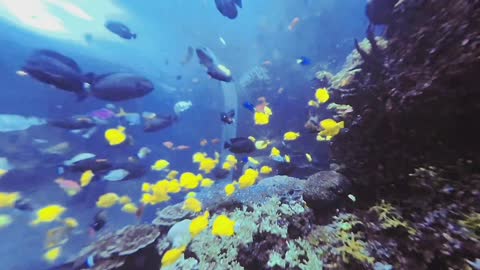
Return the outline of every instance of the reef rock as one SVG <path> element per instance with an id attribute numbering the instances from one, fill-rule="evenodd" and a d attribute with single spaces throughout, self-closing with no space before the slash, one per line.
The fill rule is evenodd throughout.
<path id="1" fill-rule="evenodd" d="M 303 198 L 309 207 L 316 210 L 323 209 L 330 207 L 340 200 L 342 197 L 346 197 L 351 187 L 351 181 L 343 175 L 335 171 L 322 171 L 310 176 L 307 180 L 305 186 L 305 190 L 303 194 Z"/>

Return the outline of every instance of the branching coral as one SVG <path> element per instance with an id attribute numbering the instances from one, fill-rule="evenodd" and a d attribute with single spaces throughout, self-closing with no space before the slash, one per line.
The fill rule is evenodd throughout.
<path id="1" fill-rule="evenodd" d="M 480 238 L 480 213 L 472 213 L 468 215 L 466 215 L 464 220 L 459 221 L 459 224 L 471 231 L 476 237 L 477 239 Z"/>
<path id="2" fill-rule="evenodd" d="M 381 204 L 371 207 L 370 210 L 376 212 L 377 215 L 380 222 L 380 226 L 385 229 L 398 228 L 402 228 L 406 230 L 410 235 L 414 235 L 416 232 L 416 230 L 404 220 L 395 208 L 391 204 L 386 202 L 382 200 Z"/>
<path id="3" fill-rule="evenodd" d="M 199 260 L 199 269 L 207 269 L 214 266 L 215 269 L 244 269 L 237 261 L 237 257 L 239 254 L 239 248 L 253 243 L 255 234 L 264 233 L 278 236 L 280 238 L 288 238 L 288 218 L 297 215 L 302 214 L 306 211 L 298 201 L 291 204 L 282 203 L 279 198 L 274 197 L 263 204 L 254 205 L 250 208 L 245 206 L 241 209 L 238 209 L 227 215 L 236 222 L 235 231 L 235 236 L 231 237 L 217 237 L 211 234 L 210 229 L 203 232 L 193 239 L 189 249 L 194 253 Z M 214 215 L 211 219 L 215 219 L 218 215 Z"/>
<path id="4" fill-rule="evenodd" d="M 289 268 L 294 268 L 298 267 L 300 269 L 322 269 L 323 265 L 321 258 L 323 252 L 320 248 L 312 246 L 308 241 L 300 239 L 289 241 L 287 243 L 288 249 L 284 256 L 279 253 L 275 251 L 270 253 L 270 257 L 267 266 L 272 267 L 278 266 L 282 268 L 288 267 Z"/>
<path id="5" fill-rule="evenodd" d="M 350 257 L 355 259 L 362 263 L 374 264 L 374 258 L 368 253 L 367 248 L 367 244 L 363 241 L 358 238 L 353 232 L 348 233 L 345 231 L 340 231 L 338 235 L 338 239 L 339 239 L 341 243 L 340 247 L 336 248 L 336 251 L 340 253 L 342 258 L 343 262 L 350 263 Z"/>

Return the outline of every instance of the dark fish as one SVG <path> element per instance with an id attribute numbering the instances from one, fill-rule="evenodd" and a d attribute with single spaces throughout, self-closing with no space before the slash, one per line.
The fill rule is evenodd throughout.
<path id="1" fill-rule="evenodd" d="M 370 23 L 374 25 L 385 25 L 390 24 L 392 18 L 394 6 L 398 0 L 368 0 L 366 7 L 366 14 L 369 19 Z"/>
<path id="2" fill-rule="evenodd" d="M 65 129 L 73 130 L 84 129 L 90 128 L 96 125 L 92 118 L 82 116 L 80 117 L 75 117 L 63 119 L 56 119 L 48 120 L 48 124 L 57 127 Z"/>
<path id="3" fill-rule="evenodd" d="M 302 153 L 293 153 L 289 155 L 290 157 L 290 162 L 276 162 L 275 168 L 278 175 L 286 175 L 299 178 L 304 178 L 316 172 L 321 168 L 320 164 L 313 163 L 308 161 L 307 157 Z"/>
<path id="4" fill-rule="evenodd" d="M 131 161 L 127 162 L 114 165 L 112 169 L 122 169 L 128 171 L 129 174 L 124 178 L 123 177 L 122 181 L 127 180 L 137 179 L 143 176 L 148 172 L 148 168 L 146 165 L 142 164 L 137 161 Z"/>
<path id="5" fill-rule="evenodd" d="M 114 21 L 108 21 L 105 23 L 105 27 L 113 33 L 125 39 L 136 39 L 137 35 L 131 32 L 131 31 L 127 26 L 120 22 Z"/>
<path id="6" fill-rule="evenodd" d="M 217 9 L 221 14 L 230 19 L 234 19 L 236 18 L 238 14 L 237 7 L 242 8 L 242 1 L 240 0 L 215 0 L 215 2 Z"/>
<path id="7" fill-rule="evenodd" d="M 220 114 L 220 119 L 223 123 L 228 124 L 232 124 L 234 122 L 234 118 L 235 114 L 234 110 L 230 110 L 229 112 L 224 112 Z"/>
<path id="8" fill-rule="evenodd" d="M 182 79 L 182 75 L 177 75 L 176 78 L 176 80 L 181 80 Z"/>
<path id="9" fill-rule="evenodd" d="M 193 47 L 189 46 L 187 50 L 187 53 L 184 59 L 181 63 L 183 65 L 184 65 L 188 64 L 191 60 L 193 56 L 194 51 Z"/>
<path id="10" fill-rule="evenodd" d="M 106 159 L 101 159 L 89 158 L 91 159 L 86 159 L 76 162 L 68 167 L 71 171 L 76 172 L 83 172 L 87 170 L 91 170 L 96 173 L 99 172 L 103 172 L 111 169 L 114 166 Z"/>
<path id="11" fill-rule="evenodd" d="M 239 137 L 235 138 L 231 138 L 229 142 L 225 142 L 224 144 L 224 148 L 229 150 L 230 152 L 239 154 L 240 153 L 250 153 L 255 151 L 256 149 L 255 145 L 250 139 L 242 137 Z"/>
<path id="12" fill-rule="evenodd" d="M 91 93 L 96 97 L 103 100 L 114 101 L 120 101 L 143 97 L 153 91 L 154 87 L 153 83 L 149 80 L 141 76 L 129 73 L 111 73 L 98 76 L 90 75 L 94 77 L 91 81 Z"/>
<path id="13" fill-rule="evenodd" d="M 228 170 L 222 169 L 224 168 L 218 168 L 218 167 L 213 170 L 213 174 L 216 179 L 224 179 L 229 175 L 230 171 Z"/>
<path id="14" fill-rule="evenodd" d="M 100 210 L 100 211 L 96 213 L 93 219 L 93 221 L 89 226 L 91 230 L 95 233 L 102 229 L 105 225 L 107 221 L 106 211 L 104 210 Z"/>
<path id="15" fill-rule="evenodd" d="M 245 108 L 252 112 L 255 112 L 255 105 L 254 105 L 251 103 L 247 101 L 242 104 L 244 108 Z"/>
<path id="16" fill-rule="evenodd" d="M 80 68 L 74 60 L 57 52 L 49 50 L 37 50 L 28 58 L 26 63 L 22 68 L 23 71 L 37 80 L 63 90 L 75 93 L 80 101 L 86 98 L 87 94 L 84 88 L 85 77 L 82 73 Z"/>
<path id="17" fill-rule="evenodd" d="M 24 211 L 33 211 L 34 208 L 33 207 L 30 200 L 25 198 L 21 198 L 16 201 L 15 202 L 14 207 L 19 210 Z"/>
<path id="18" fill-rule="evenodd" d="M 197 48 L 196 53 L 199 59 L 200 64 L 207 68 L 207 74 L 213 78 L 220 81 L 228 82 L 232 81 L 232 77 L 231 72 L 228 68 L 221 64 L 219 64 L 215 56 L 211 50 L 205 47 L 201 48 Z"/>
<path id="19" fill-rule="evenodd" d="M 145 120 L 144 125 L 144 131 L 147 132 L 152 132 L 164 129 L 170 126 L 179 119 L 175 116 L 169 115 L 171 116 L 163 117 L 159 117 L 157 116 L 153 118 L 147 119 Z"/>

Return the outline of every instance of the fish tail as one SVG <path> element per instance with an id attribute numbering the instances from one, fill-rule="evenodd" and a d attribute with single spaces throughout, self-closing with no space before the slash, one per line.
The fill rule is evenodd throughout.
<path id="1" fill-rule="evenodd" d="M 243 7 L 242 2 L 242 0 L 234 0 L 235 3 L 238 7 L 242 8 Z"/>
<path id="2" fill-rule="evenodd" d="M 227 149 L 231 147 L 231 144 L 227 142 L 224 142 L 224 149 Z"/>
<path id="3" fill-rule="evenodd" d="M 91 72 L 84 74 L 84 81 L 89 84 L 93 84 L 94 80 L 95 82 L 95 77 L 96 77 L 95 73 Z"/>
<path id="4" fill-rule="evenodd" d="M 132 34 L 132 38 L 135 39 L 137 38 L 137 34 Z"/>

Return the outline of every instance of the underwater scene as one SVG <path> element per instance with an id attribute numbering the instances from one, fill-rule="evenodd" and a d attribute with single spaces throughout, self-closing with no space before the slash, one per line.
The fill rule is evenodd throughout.
<path id="1" fill-rule="evenodd" d="M 0 237 L 0 270 L 185 270 L 276 269 L 480 270 L 480 99 L 480 0 L 140 0 L 0 0 Z"/>

